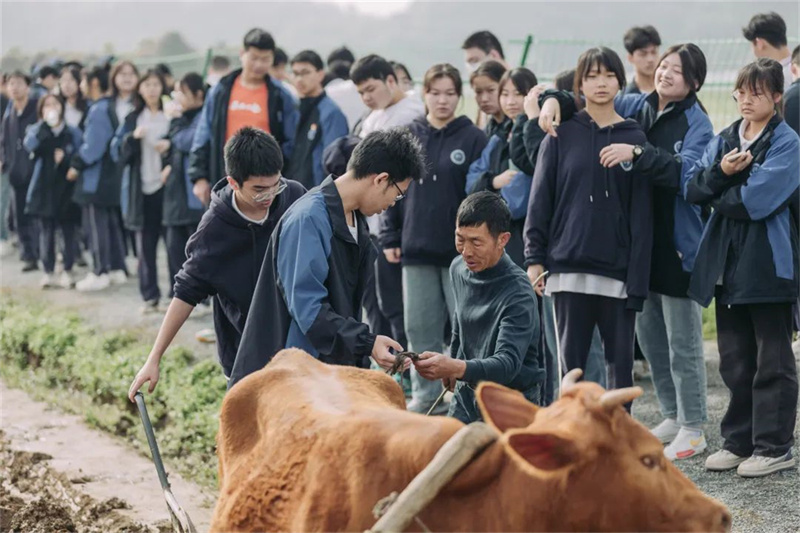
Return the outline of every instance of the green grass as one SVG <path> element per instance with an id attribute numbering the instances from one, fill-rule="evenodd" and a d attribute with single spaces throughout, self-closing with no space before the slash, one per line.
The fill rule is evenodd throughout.
<path id="1" fill-rule="evenodd" d="M 100 333 L 88 327 L 77 317 L 0 299 L 0 374 L 9 386 L 20 387 L 38 398 L 71 412 L 82 415 L 88 424 L 128 440 L 141 450 L 146 450 L 147 446 L 136 406 L 127 399 L 127 392 L 131 382 L 150 349 L 131 332 Z M 210 360 L 195 361 L 189 350 L 174 347 L 163 357 L 159 383 L 153 395 L 146 395 L 149 414 L 154 426 L 162 456 L 186 477 L 207 487 L 215 487 L 217 467 L 215 444 L 220 406 L 227 385 L 216 361 Z"/>
<path id="2" fill-rule="evenodd" d="M 716 340 L 717 335 L 715 313 L 715 308 L 713 302 L 708 308 L 704 308 L 702 312 L 703 322 L 703 336 L 705 340 Z"/>

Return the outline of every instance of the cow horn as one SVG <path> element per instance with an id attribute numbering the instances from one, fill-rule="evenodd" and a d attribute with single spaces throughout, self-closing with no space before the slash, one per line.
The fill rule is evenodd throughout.
<path id="1" fill-rule="evenodd" d="M 623 405 L 642 395 L 644 390 L 640 387 L 636 386 L 637 387 L 630 387 L 608 391 L 607 391 L 600 397 L 599 402 L 601 406 L 607 410 L 611 410 L 616 407 Z"/>
<path id="2" fill-rule="evenodd" d="M 574 369 L 569 371 L 563 378 L 561 385 L 561 395 L 568 390 L 577 383 L 578 379 L 583 375 L 583 371 L 579 368 Z"/>

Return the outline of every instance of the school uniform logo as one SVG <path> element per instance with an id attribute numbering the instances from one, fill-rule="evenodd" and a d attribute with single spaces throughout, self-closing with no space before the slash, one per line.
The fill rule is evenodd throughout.
<path id="1" fill-rule="evenodd" d="M 674 144 L 674 153 L 679 153 L 682 149 L 683 142 L 681 139 Z"/>
<path id="2" fill-rule="evenodd" d="M 452 151 L 450 155 L 450 159 L 452 163 L 456 165 L 460 165 L 464 164 L 466 160 L 466 156 L 464 151 L 460 149 L 455 149 L 457 150 Z"/>
<path id="3" fill-rule="evenodd" d="M 631 161 L 628 161 L 620 163 L 620 166 L 624 172 L 629 172 L 632 170 L 633 166 L 633 162 Z"/>

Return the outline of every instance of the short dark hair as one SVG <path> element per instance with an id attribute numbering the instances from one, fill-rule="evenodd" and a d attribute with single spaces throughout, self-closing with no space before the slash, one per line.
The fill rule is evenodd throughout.
<path id="1" fill-rule="evenodd" d="M 164 63 L 159 63 L 154 66 L 154 70 L 160 74 L 164 78 L 172 76 L 172 72 L 169 66 Z"/>
<path id="2" fill-rule="evenodd" d="M 739 71 L 734 89 L 741 89 L 745 86 L 755 93 L 761 87 L 770 92 L 783 94 L 784 90 L 784 79 L 783 68 L 781 64 L 773 59 L 765 58 L 760 58 L 745 66 Z"/>
<path id="3" fill-rule="evenodd" d="M 499 62 L 494 60 L 488 60 L 481 62 L 477 69 L 472 72 L 470 76 L 470 83 L 472 84 L 477 77 L 487 77 L 499 83 L 506 71 L 507 70 L 505 66 Z"/>
<path id="4" fill-rule="evenodd" d="M 251 47 L 264 51 L 275 51 L 275 42 L 271 34 L 266 31 L 259 28 L 253 28 L 245 34 L 243 41 L 243 48 L 246 50 Z"/>
<path id="5" fill-rule="evenodd" d="M 774 12 L 757 14 L 752 17 L 746 27 L 742 28 L 743 37 L 752 43 L 757 37 L 765 40 L 773 47 L 779 47 L 787 45 L 786 26 L 785 22 L 780 15 Z"/>
<path id="6" fill-rule="evenodd" d="M 500 81 L 501 91 L 506 82 L 510 80 L 518 92 L 523 95 L 527 95 L 532 88 L 537 85 L 538 81 L 534 73 L 525 67 L 519 67 L 506 71 Z"/>
<path id="7" fill-rule="evenodd" d="M 800 45 L 796 46 L 798 47 L 795 47 L 792 53 L 792 63 L 800 67 Z"/>
<path id="8" fill-rule="evenodd" d="M 390 183 L 398 183 L 410 178 L 416 182 L 425 175 L 425 165 L 423 149 L 416 137 L 406 128 L 398 127 L 386 130 L 373 132 L 365 137 L 355 148 L 350 158 L 347 168 L 353 171 L 355 179 L 362 179 L 374 174 L 388 172 Z"/>
<path id="9" fill-rule="evenodd" d="M 51 93 L 47 93 L 38 100 L 36 108 L 37 108 L 37 116 L 39 120 L 43 120 L 43 108 L 46 101 L 50 98 L 54 98 L 60 103 L 61 107 L 61 111 L 59 117 L 62 121 L 64 119 L 65 111 L 65 107 L 66 107 L 64 98 L 62 96 Z"/>
<path id="10" fill-rule="evenodd" d="M 311 50 L 303 50 L 294 56 L 291 60 L 290 64 L 293 65 L 296 63 L 307 63 L 311 65 L 318 71 L 323 70 L 324 66 L 321 57 L 315 52 Z"/>
<path id="11" fill-rule="evenodd" d="M 62 66 L 62 73 L 64 69 L 72 69 L 83 70 L 84 67 L 82 63 L 76 60 L 66 61 Z"/>
<path id="12" fill-rule="evenodd" d="M 183 76 L 180 81 L 180 86 L 189 90 L 194 95 L 201 91 L 205 95 L 207 91 L 206 85 L 201 75 L 195 72 L 190 72 Z"/>
<path id="13" fill-rule="evenodd" d="M 569 69 L 556 74 L 554 81 L 554 84 L 557 90 L 564 91 L 572 91 L 574 87 L 575 69 Z"/>
<path id="14" fill-rule="evenodd" d="M 229 69 L 231 64 L 229 59 L 225 56 L 220 55 L 216 55 L 211 58 L 210 66 L 215 70 L 225 70 Z"/>
<path id="15" fill-rule="evenodd" d="M 574 86 L 573 90 L 579 107 L 583 106 L 582 101 L 579 97 L 583 79 L 586 78 L 590 71 L 595 68 L 599 69 L 602 66 L 614 73 L 619 83 L 620 90 L 624 89 L 626 82 L 625 70 L 621 60 L 617 54 L 612 49 L 605 47 L 594 47 L 584 52 L 579 58 L 575 73 Z"/>
<path id="16" fill-rule="evenodd" d="M 456 217 L 457 221 L 457 227 L 479 227 L 485 223 L 490 234 L 496 239 L 502 233 L 511 232 L 511 213 L 506 203 L 499 194 L 488 191 L 481 191 L 469 195 L 463 200 L 458 209 Z"/>
<path id="17" fill-rule="evenodd" d="M 40 68 L 38 72 L 38 79 L 44 79 L 50 76 L 59 77 L 59 72 L 54 66 L 47 65 Z"/>
<path id="18" fill-rule="evenodd" d="M 23 80 L 26 85 L 30 86 L 32 82 L 31 78 L 27 74 L 20 70 L 14 70 L 6 77 L 6 81 L 10 81 L 11 79 L 16 78 Z"/>
<path id="19" fill-rule="evenodd" d="M 505 59 L 504 53 L 501 43 L 495 35 L 489 31 L 484 30 L 473 33 L 466 39 L 462 45 L 462 49 L 465 50 L 471 48 L 478 48 L 487 54 L 489 54 L 493 50 L 497 51 L 501 58 Z"/>
<path id="20" fill-rule="evenodd" d="M 274 176 L 280 172 L 284 162 L 281 149 L 277 141 L 269 134 L 260 129 L 246 126 L 237 131 L 226 143 L 224 149 L 224 157 L 226 173 L 237 182 L 240 186 L 252 177 Z"/>
<path id="21" fill-rule="evenodd" d="M 389 62 L 383 58 L 374 54 L 370 54 L 359 59 L 352 67 L 350 71 L 350 76 L 353 82 L 357 85 L 365 82 L 370 79 L 374 79 L 385 82 L 390 76 L 397 80 L 394 70 Z"/>
<path id="22" fill-rule="evenodd" d="M 403 64 L 399 62 L 395 61 L 388 61 L 396 72 L 399 70 L 403 72 L 409 80 L 413 83 L 413 79 L 407 67 Z"/>
<path id="23" fill-rule="evenodd" d="M 341 60 L 336 60 L 329 63 L 328 66 L 328 71 L 332 79 L 339 79 L 346 80 L 350 79 L 350 74 L 351 64 L 345 61 Z"/>
<path id="24" fill-rule="evenodd" d="M 109 72 L 107 68 L 100 66 L 96 66 L 87 72 L 87 84 L 91 85 L 93 80 L 97 80 L 100 87 L 101 93 L 106 93 L 109 88 Z"/>
<path id="25" fill-rule="evenodd" d="M 625 48 L 629 54 L 633 54 L 637 50 L 652 46 L 661 46 L 661 39 L 659 33 L 652 25 L 631 28 L 624 34 L 623 43 Z"/>
<path id="26" fill-rule="evenodd" d="M 332 63 L 336 61 L 343 61 L 348 63 L 352 65 L 356 60 L 354 55 L 346 46 L 342 46 L 332 51 L 328 56 L 326 62 L 329 67 Z"/>
<path id="27" fill-rule="evenodd" d="M 286 52 L 280 47 L 276 47 L 274 51 L 274 57 L 273 66 L 283 65 L 287 64 L 289 60 Z"/>

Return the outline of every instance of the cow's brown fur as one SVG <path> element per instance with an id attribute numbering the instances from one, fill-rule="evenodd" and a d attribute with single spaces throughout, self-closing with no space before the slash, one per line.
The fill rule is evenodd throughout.
<path id="1" fill-rule="evenodd" d="M 402 391 L 393 380 L 379 372 L 324 365 L 300 350 L 284 350 L 264 369 L 244 379 L 230 391 L 223 402 L 218 439 L 220 494 L 212 520 L 211 531 L 365 531 L 376 521 L 371 512 L 376 502 L 393 491 L 401 491 L 463 424 L 451 418 L 423 416 L 406 412 Z M 520 393 L 486 383 L 479 388 L 478 399 L 485 418 L 500 432 L 499 439 L 457 476 L 419 516 L 432 531 L 725 531 L 730 518 L 723 505 L 704 495 L 663 456 L 663 447 L 642 425 L 634 421 L 621 407 L 605 410 L 597 401 L 604 389 L 588 382 L 576 385 L 551 407 L 540 409 L 526 401 Z"/>

